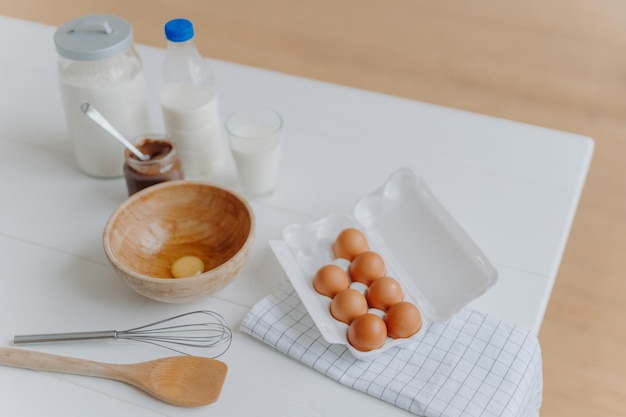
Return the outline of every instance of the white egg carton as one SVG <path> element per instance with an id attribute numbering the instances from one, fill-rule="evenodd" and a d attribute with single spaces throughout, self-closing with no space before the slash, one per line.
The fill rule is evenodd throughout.
<path id="1" fill-rule="evenodd" d="M 408 168 L 402 168 L 394 173 L 380 188 L 361 198 L 355 204 L 352 216 L 344 214 L 331 214 L 314 223 L 289 225 L 283 231 L 283 240 L 271 240 L 270 246 L 323 337 L 329 343 L 345 345 L 357 359 L 372 360 L 384 350 L 407 343 L 421 333 L 429 321 L 440 322 L 450 318 L 470 302 L 482 294 L 497 282 L 498 272 L 478 247 L 435 197 L 421 178 Z M 402 287 L 406 301 L 411 301 L 420 309 L 423 321 L 422 330 L 408 339 L 388 339 L 381 348 L 366 352 L 356 350 L 347 342 L 347 325 L 333 318 L 329 308 L 331 299 L 316 292 L 313 286 L 313 277 L 321 266 L 332 263 L 346 267 L 345 260 L 335 260 L 332 245 L 338 234 L 347 227 L 356 227 L 365 233 L 371 249 L 382 255 L 387 267 L 387 275 L 396 279 Z"/>

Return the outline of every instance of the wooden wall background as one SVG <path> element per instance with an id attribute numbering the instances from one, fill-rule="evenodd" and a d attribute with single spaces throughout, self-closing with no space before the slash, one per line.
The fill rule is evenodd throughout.
<path id="1" fill-rule="evenodd" d="M 616 0 L 301 0 L 229 0 L 0 0 L 0 14 L 56 25 L 85 14 L 110 13 L 124 17 L 132 23 L 137 42 L 164 47 L 162 26 L 169 18 L 184 16 L 194 20 L 199 48 L 205 56 L 429 102 L 591 136 L 597 141 L 594 159 L 540 336 L 543 352 L 545 379 L 543 417 L 578 416 L 616 417 L 626 415 L 626 278 L 626 24 L 626 1 Z"/>

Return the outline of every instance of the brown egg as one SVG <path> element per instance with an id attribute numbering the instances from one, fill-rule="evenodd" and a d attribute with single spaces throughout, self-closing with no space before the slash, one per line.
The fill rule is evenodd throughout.
<path id="1" fill-rule="evenodd" d="M 386 276 L 374 280 L 370 285 L 367 291 L 366 297 L 370 307 L 385 311 L 392 305 L 398 303 L 403 300 L 403 291 L 398 281 L 390 277 Z"/>
<path id="2" fill-rule="evenodd" d="M 381 347 L 384 345 L 387 335 L 386 327 L 384 321 L 378 316 L 374 314 L 368 313 L 355 318 L 350 324 L 347 335 L 349 343 L 356 349 L 360 351 L 370 351 Z"/>
<path id="3" fill-rule="evenodd" d="M 422 325 L 422 320 L 421 315 L 417 307 L 413 304 L 409 302 L 404 301 L 393 305 L 387 310 L 384 320 L 389 337 L 396 339 L 399 338 L 407 338 L 417 333 L 420 329 Z"/>
<path id="4" fill-rule="evenodd" d="M 353 281 L 360 282 L 368 286 L 376 279 L 385 276 L 386 272 L 386 267 L 383 258 L 377 253 L 373 251 L 365 251 L 354 258 L 349 267 L 350 275 Z"/>
<path id="5" fill-rule="evenodd" d="M 333 298 L 330 304 L 330 310 L 331 314 L 334 318 L 347 324 L 357 317 L 366 313 L 367 313 L 368 307 L 367 302 L 364 295 L 355 289 L 348 288 L 337 293 Z"/>
<path id="6" fill-rule="evenodd" d="M 329 264 L 321 267 L 317 272 L 313 280 L 313 285 L 316 291 L 321 294 L 333 298 L 339 291 L 349 288 L 351 281 L 346 271 L 340 267 L 334 264 Z"/>
<path id="7" fill-rule="evenodd" d="M 369 249 L 368 241 L 364 234 L 359 230 L 355 228 L 346 228 L 337 237 L 333 245 L 333 250 L 336 257 L 346 259 L 351 261 L 359 254 Z"/>

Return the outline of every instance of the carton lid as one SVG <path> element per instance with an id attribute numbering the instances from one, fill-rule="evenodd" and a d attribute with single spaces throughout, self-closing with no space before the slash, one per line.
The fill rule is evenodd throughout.
<path id="1" fill-rule="evenodd" d="M 422 312 L 431 321 L 444 321 L 450 318 L 470 302 L 482 294 L 497 281 L 497 271 L 475 243 L 431 192 L 423 180 L 410 169 L 405 168 L 395 172 L 383 186 L 357 201 L 354 208 L 354 217 L 400 281 L 416 298 Z"/>

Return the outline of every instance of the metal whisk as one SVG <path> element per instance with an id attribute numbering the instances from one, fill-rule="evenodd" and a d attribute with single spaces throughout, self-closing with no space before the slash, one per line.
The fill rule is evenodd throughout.
<path id="1" fill-rule="evenodd" d="M 13 344 L 21 344 L 72 341 L 86 340 L 123 339 L 138 341 L 155 345 L 186 355 L 189 355 L 175 347 L 180 346 L 195 348 L 220 348 L 219 353 L 211 357 L 218 357 L 228 350 L 232 339 L 232 330 L 224 318 L 216 312 L 205 310 L 200 310 L 179 315 L 142 326 L 122 331 L 112 330 L 25 335 L 15 335 Z"/>

